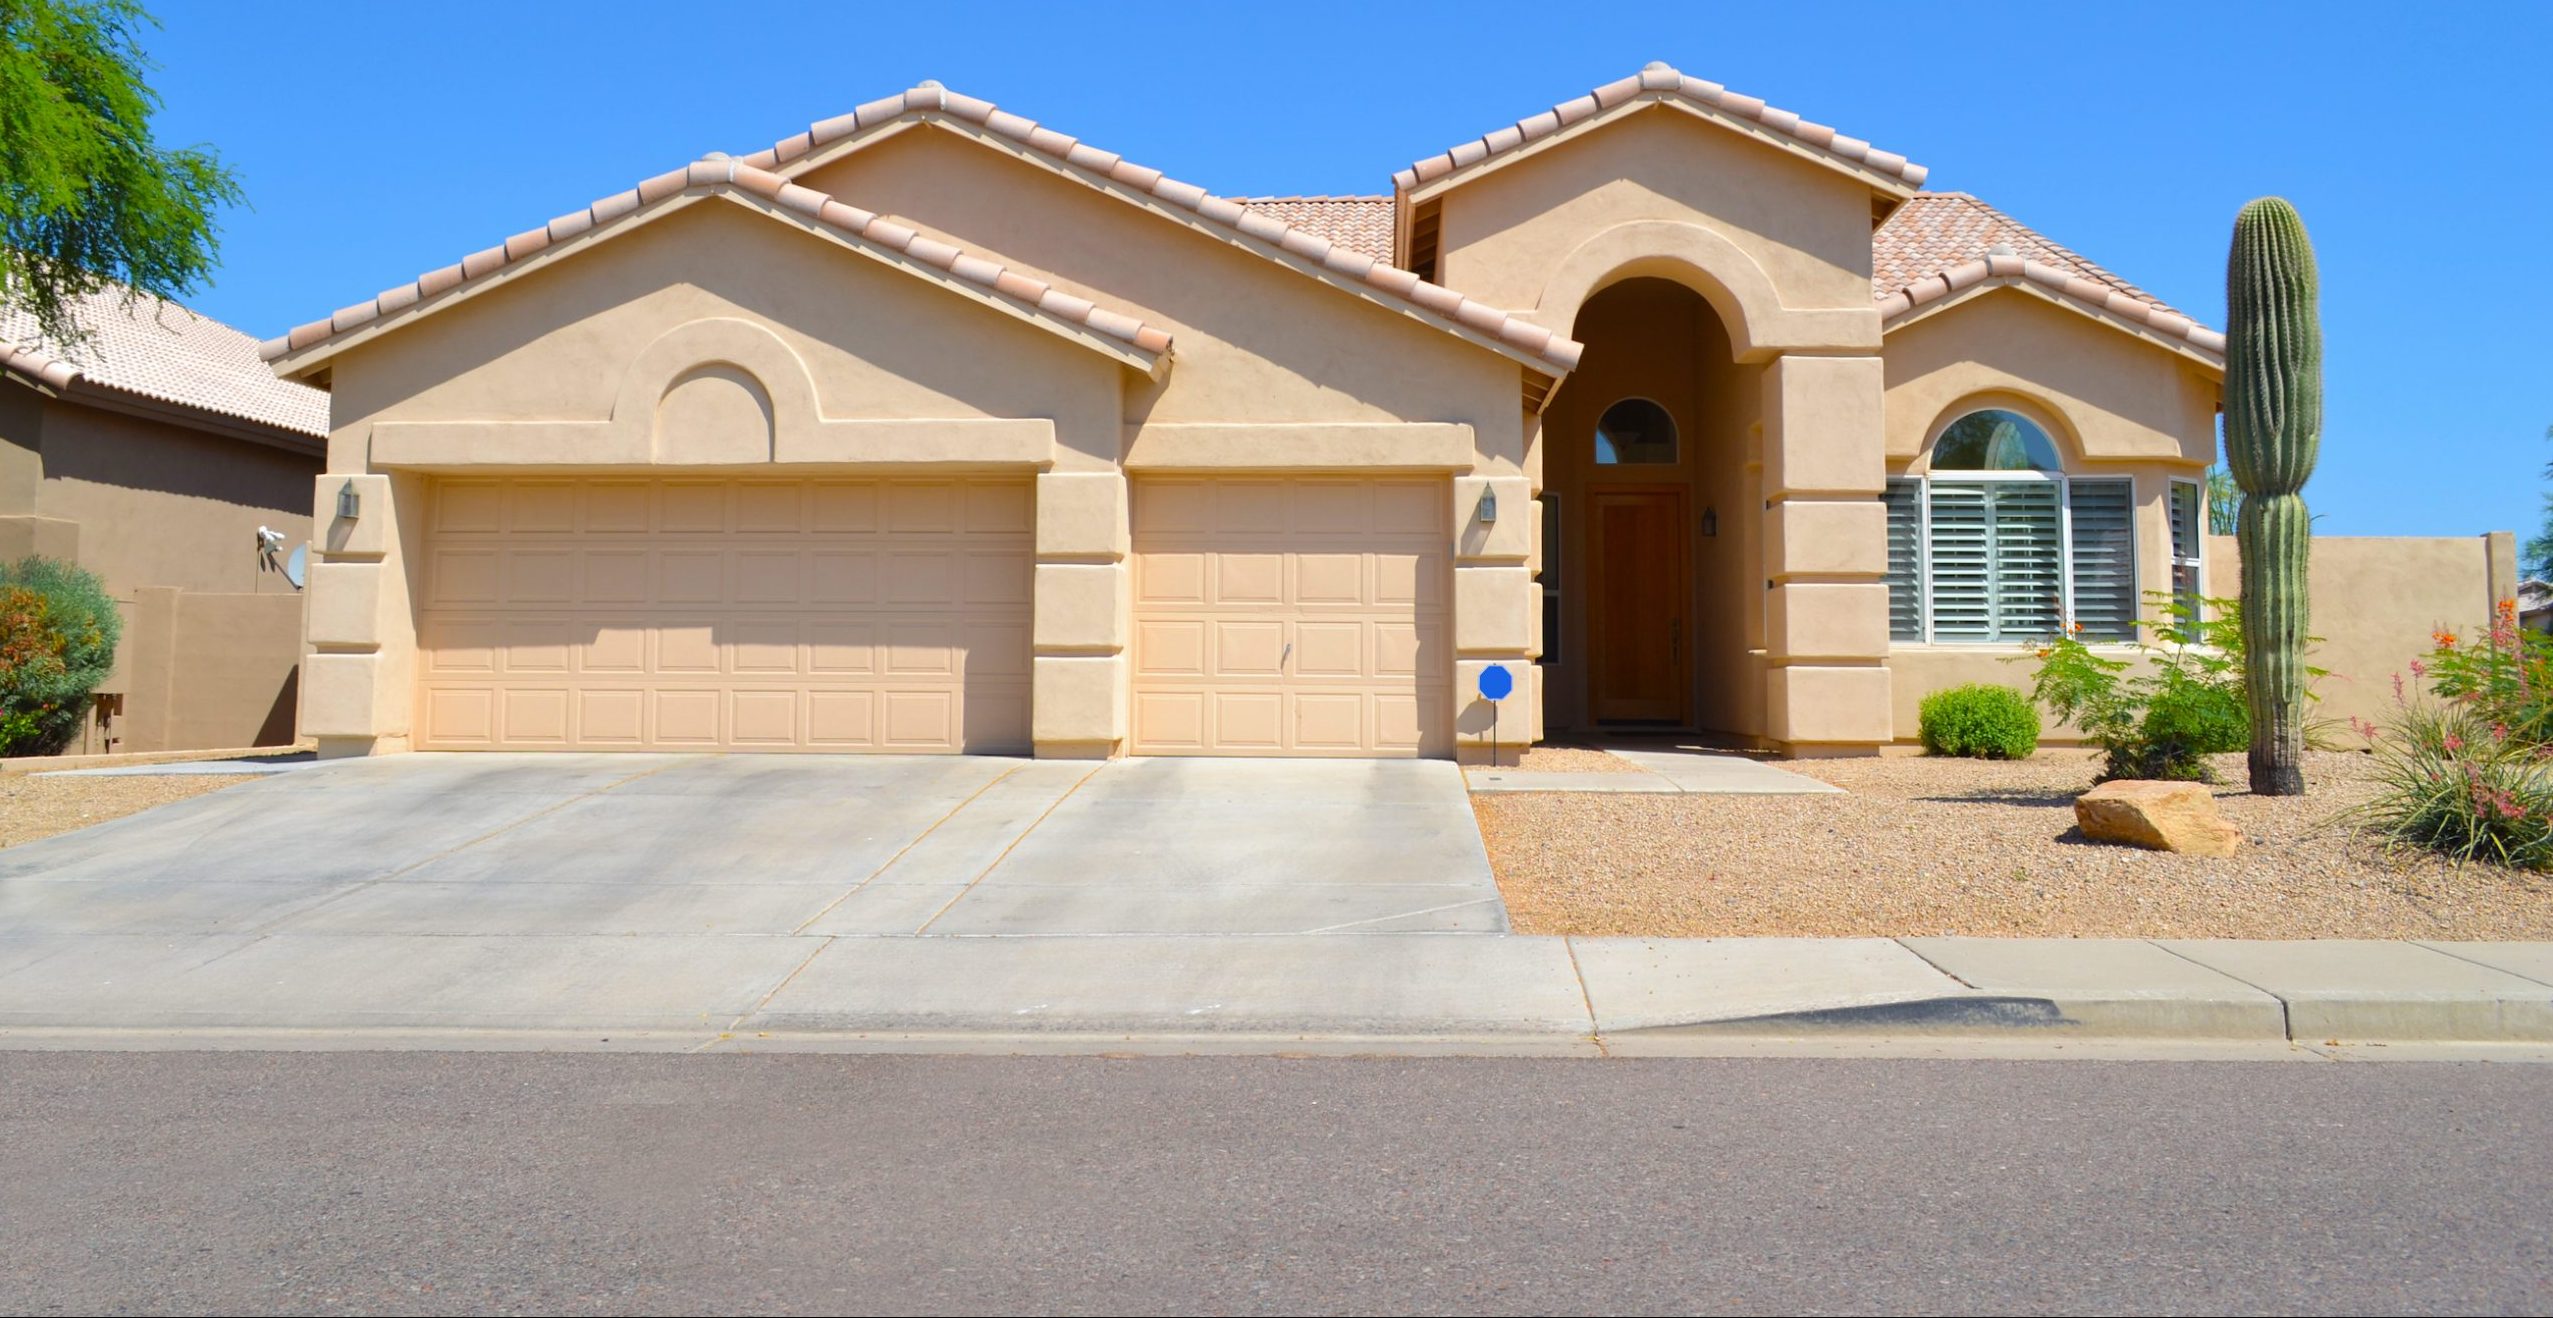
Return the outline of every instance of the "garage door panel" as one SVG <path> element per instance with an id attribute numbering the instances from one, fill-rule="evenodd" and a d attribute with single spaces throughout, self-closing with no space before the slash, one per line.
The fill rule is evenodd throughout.
<path id="1" fill-rule="evenodd" d="M 642 691 L 621 689 L 589 690 L 577 691 L 576 719 L 577 739 L 582 745 L 636 748 L 645 742 L 644 700 Z"/>
<path id="2" fill-rule="evenodd" d="M 1134 484 L 1135 576 L 1133 750 L 1147 754 L 1439 755 L 1451 753 L 1450 653 L 1445 649 L 1450 500 L 1436 479 L 1252 478 L 1146 478 Z"/>
<path id="3" fill-rule="evenodd" d="M 419 617 L 421 745 L 448 748 L 951 750 L 1018 751 L 1028 748 L 1033 509 L 1028 482 L 948 478 L 917 481 L 541 480 L 438 481 L 430 497 L 428 575 Z"/>

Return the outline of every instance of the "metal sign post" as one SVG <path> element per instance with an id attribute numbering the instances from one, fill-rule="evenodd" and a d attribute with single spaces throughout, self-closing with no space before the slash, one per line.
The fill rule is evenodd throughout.
<path id="1" fill-rule="evenodd" d="M 1483 668 L 1478 677 L 1478 686 L 1482 697 L 1491 703 L 1493 711 L 1492 746 L 1492 767 L 1498 767 L 1498 741 L 1497 736 L 1501 711 L 1500 703 L 1514 691 L 1514 675 L 1502 664 L 1490 664 Z"/>

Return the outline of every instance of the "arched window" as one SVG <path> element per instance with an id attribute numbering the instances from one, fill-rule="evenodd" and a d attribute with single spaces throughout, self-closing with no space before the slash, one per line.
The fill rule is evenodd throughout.
<path id="1" fill-rule="evenodd" d="M 2015 412 L 2001 409 L 1984 409 L 1968 413 L 1947 427 L 1936 442 L 1930 467 L 1934 471 L 2033 471 L 2055 474 L 2063 469 L 2055 444 L 2040 425 Z"/>
<path id="2" fill-rule="evenodd" d="M 1664 408 L 1649 399 L 1634 397 L 1621 400 L 1608 408 L 1599 420 L 1594 439 L 1595 462 L 1599 465 L 1638 465 L 1671 464 L 1677 461 L 1677 437 L 1674 423 Z"/>
<path id="3" fill-rule="evenodd" d="M 1935 440 L 1926 476 L 1891 479 L 1886 488 L 1892 639 L 1900 642 L 2003 643 L 2037 640 L 2068 629 L 2088 640 L 2132 641 L 2136 626 L 2133 484 L 2126 478 L 2066 476 L 2058 447 L 2044 427 L 2011 409 L 1985 408 L 1959 415 Z"/>

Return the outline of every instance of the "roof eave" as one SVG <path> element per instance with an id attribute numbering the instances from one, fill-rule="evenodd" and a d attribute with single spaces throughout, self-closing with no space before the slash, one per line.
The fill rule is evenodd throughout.
<path id="1" fill-rule="evenodd" d="M 490 249 L 492 266 L 473 276 L 464 262 L 457 280 L 429 294 L 422 291 L 388 312 L 358 304 L 337 314 L 346 325 L 294 348 L 288 338 L 266 360 L 281 378 L 304 379 L 337 355 L 428 315 L 529 275 L 572 254 L 707 199 L 721 199 L 776 220 L 1085 346 L 1155 379 L 1168 364 L 1170 345 L 1154 350 L 1058 317 L 930 264 L 802 214 L 798 210 L 729 182 L 693 183 L 553 240 L 516 258 L 503 259 L 502 248 Z M 402 294 L 394 288 L 382 298 Z"/>
<path id="2" fill-rule="evenodd" d="M 819 146 L 812 145 L 813 129 L 746 158 L 787 177 L 800 176 L 919 124 L 955 133 L 1060 177 L 1100 191 L 1225 244 L 1271 260 L 1391 312 L 1454 335 L 1535 371 L 1564 375 L 1575 366 L 1582 349 L 1572 341 L 1507 311 L 1494 312 L 1507 329 L 1541 339 L 1539 352 L 1465 322 L 1466 315 L 1493 311 L 1444 288 L 1448 307 L 1438 312 L 1375 285 L 1371 278 L 1378 269 L 1414 287 L 1434 288 L 1410 273 L 1267 218 L 1277 235 L 1256 237 L 1241 224 L 1246 205 L 1187 185 L 1062 135 L 1031 126 L 1025 136 L 1052 140 L 1037 146 L 945 108 L 926 105 L 885 111 L 903 102 L 890 97 L 828 123 L 846 126 Z M 1118 176 L 1122 168 L 1163 187 L 1196 193 L 1196 206 L 1175 204 Z M 1202 213 L 1208 208 L 1229 208 L 1236 218 L 1223 223 Z M 1315 260 L 1310 242 L 1327 249 Z M 1288 241 L 1298 235 L 1306 241 L 1301 250 Z"/>
<path id="3" fill-rule="evenodd" d="M 2095 303 L 2081 296 L 2017 274 L 2005 274 L 1964 281 L 1957 286 L 1917 301 L 1900 292 L 1881 303 L 1883 336 L 1990 294 L 2007 289 L 2026 293 L 2188 360 L 2222 381 L 2225 368 L 2221 334 L 2172 314 L 2136 319 L 2132 312 L 2117 308 L 2114 301 L 2133 301 L 2122 296 Z M 1940 282 L 1941 275 L 1918 284 Z"/>
<path id="4" fill-rule="evenodd" d="M 1857 178 L 1886 199 L 1901 201 L 1921 189 L 1930 171 L 1902 156 L 1710 82 L 1689 77 L 1662 63 L 1653 63 L 1638 73 L 1399 170 L 1394 176 L 1396 194 L 1411 202 L 1432 197 L 1466 180 L 1652 106 L 1668 105 L 1791 154 Z"/>

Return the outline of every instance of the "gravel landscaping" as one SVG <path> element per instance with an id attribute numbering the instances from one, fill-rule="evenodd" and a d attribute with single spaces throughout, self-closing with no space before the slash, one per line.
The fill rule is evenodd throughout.
<path id="1" fill-rule="evenodd" d="M 252 780 L 258 775 L 176 775 L 72 777 L 54 775 L 0 774 L 0 847 L 12 846 L 67 832 Z"/>
<path id="2" fill-rule="evenodd" d="M 2304 798 L 2253 798 L 2243 787 L 2243 757 L 2219 757 L 2218 806 L 2249 842 L 2237 858 L 2212 860 L 2083 842 L 2073 828 L 2072 797 L 2092 783 L 2094 761 L 2062 751 L 2015 763 L 1909 757 L 1793 762 L 1782 766 L 1838 785 L 1848 794 L 1785 797 L 1520 794 L 1473 797 L 1500 888 L 1519 933 L 1684 936 L 1908 936 L 2553 939 L 2553 876 L 2447 864 L 2419 853 L 2393 853 L 2337 817 L 2369 796 L 2372 759 L 2359 753 L 2313 752 Z"/>
<path id="3" fill-rule="evenodd" d="M 1604 750 L 1583 747 L 1536 745 L 1526 748 L 1518 762 L 1505 764 L 1506 768 L 1535 772 L 1637 773 L 1639 767 Z"/>

